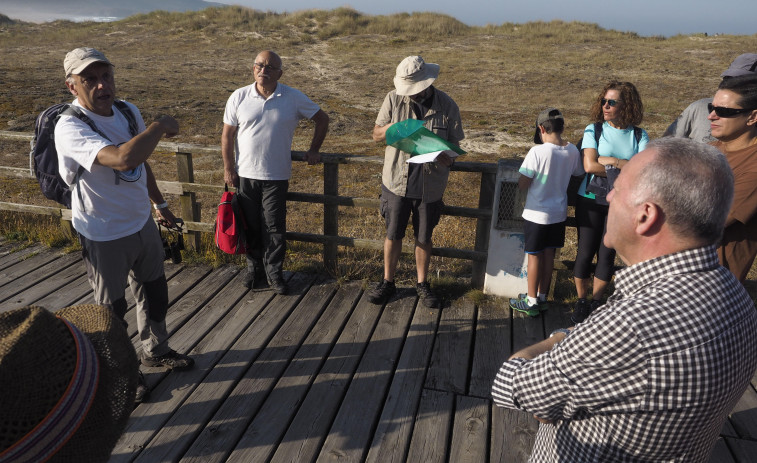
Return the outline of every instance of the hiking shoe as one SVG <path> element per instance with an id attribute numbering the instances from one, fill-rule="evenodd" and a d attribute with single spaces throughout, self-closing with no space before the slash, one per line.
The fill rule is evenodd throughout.
<path id="1" fill-rule="evenodd" d="M 141 361 L 142 365 L 153 367 L 158 367 L 162 366 L 169 369 L 182 370 L 191 368 L 194 364 L 194 360 L 190 357 L 186 355 L 178 353 L 171 349 L 168 353 L 158 356 L 148 357 L 143 354 Z"/>
<path id="2" fill-rule="evenodd" d="M 147 396 L 148 396 L 150 392 L 145 379 L 142 372 L 138 370 L 138 382 L 135 395 L 135 405 L 142 403 Z"/>
<path id="3" fill-rule="evenodd" d="M 373 289 L 368 292 L 368 299 L 371 303 L 376 304 L 384 304 L 394 295 L 396 291 L 396 287 L 394 282 L 390 282 L 384 279 Z"/>
<path id="4" fill-rule="evenodd" d="M 541 300 L 537 298 L 537 304 L 538 308 L 542 311 L 547 310 L 549 302 L 549 301 L 545 300 Z M 519 293 L 517 297 L 517 299 L 527 299 L 528 296 L 527 293 Z"/>
<path id="5" fill-rule="evenodd" d="M 589 316 L 593 309 L 594 300 L 591 303 L 584 298 L 579 298 L 575 305 L 573 313 L 570 318 L 573 323 L 576 324 L 583 322 Z"/>
<path id="6" fill-rule="evenodd" d="M 268 280 L 269 285 L 274 292 L 279 295 L 283 295 L 287 294 L 288 290 L 288 286 L 281 276 L 278 275 Z"/>
<path id="7" fill-rule="evenodd" d="M 538 304 L 529 305 L 528 300 L 526 294 L 520 294 L 518 298 L 513 298 L 509 299 L 510 308 L 517 311 L 525 313 L 532 317 L 539 315 L 539 309 Z"/>
<path id="8" fill-rule="evenodd" d="M 440 302 L 436 295 L 433 293 L 428 282 L 423 282 L 416 285 L 416 291 L 419 298 L 426 308 L 439 308 Z"/>
<path id="9" fill-rule="evenodd" d="M 264 272 L 257 270 L 248 268 L 245 275 L 244 284 L 246 288 L 251 289 L 261 286 L 263 282 L 265 282 L 264 276 Z"/>

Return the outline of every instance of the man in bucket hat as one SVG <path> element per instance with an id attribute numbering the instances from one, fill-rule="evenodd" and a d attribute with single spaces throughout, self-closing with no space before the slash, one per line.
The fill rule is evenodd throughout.
<path id="1" fill-rule="evenodd" d="M 687 138 L 706 143 L 710 143 L 716 141 L 714 137 L 711 137 L 708 104 L 712 103 L 713 97 L 708 97 L 696 101 L 690 104 L 666 130 L 663 136 L 671 136 L 679 138 Z M 757 54 L 750 53 L 746 53 L 736 57 L 729 67 L 721 74 L 722 80 L 745 75 L 753 75 L 757 74 Z"/>
<path id="2" fill-rule="evenodd" d="M 133 104 L 115 99 L 114 67 L 104 54 L 93 48 L 82 47 L 69 52 L 63 60 L 67 87 L 76 98 L 70 107 L 93 122 L 94 128 L 81 118 L 64 111 L 54 130 L 61 177 L 72 188 L 72 221 L 81 241 L 83 258 L 96 303 L 108 307 L 123 320 L 128 307 L 125 297 L 125 287 L 130 284 L 136 303 L 137 328 L 142 346 L 141 364 L 176 369 L 190 368 L 194 362 L 190 357 L 176 352 L 168 346 L 166 315 L 168 307 L 168 292 L 164 269 L 164 251 L 161 238 L 151 213 L 151 202 L 160 221 L 170 226 L 175 224 L 176 219 L 167 206 L 147 161 L 162 138 L 176 135 L 179 129 L 177 121 L 169 116 L 162 116 L 146 126 L 138 109 Z M 139 402 L 147 392 L 147 385 L 141 380 L 136 397 Z"/>
<path id="3" fill-rule="evenodd" d="M 0 462 L 84 461 L 91 462 L 106 462 L 125 427 L 134 404 L 134 396 L 137 383 L 137 357 L 122 323 L 108 308 L 92 305 L 81 305 L 62 309 L 55 314 L 38 307 L 25 307 L 0 314 L 0 433 Z"/>
<path id="4" fill-rule="evenodd" d="M 443 206 L 442 197 L 447 184 L 449 169 L 454 161 L 445 154 L 441 154 L 435 161 L 423 164 L 406 163 L 411 155 L 391 146 L 386 146 L 382 178 L 381 212 L 386 221 L 387 232 L 384 244 L 384 279 L 368 294 L 370 302 L 384 304 L 396 291 L 394 280 L 407 224 L 412 212 L 415 243 L 415 256 L 418 282 L 416 288 L 419 297 L 426 307 L 439 307 L 440 301 L 431 290 L 427 278 L 432 248 L 432 233 L 440 218 Z M 376 141 L 386 142 L 386 130 L 394 123 L 410 119 L 423 120 L 426 128 L 442 138 L 456 145 L 464 138 L 460 114 L 457 104 L 446 94 L 432 85 L 438 76 L 440 68 L 438 64 L 426 63 L 421 56 L 408 56 L 398 65 L 394 79 L 395 90 L 390 91 L 385 98 L 375 123 L 372 138 Z"/>

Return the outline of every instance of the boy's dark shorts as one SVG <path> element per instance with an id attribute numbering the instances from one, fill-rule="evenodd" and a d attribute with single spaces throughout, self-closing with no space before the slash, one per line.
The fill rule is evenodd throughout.
<path id="1" fill-rule="evenodd" d="M 381 215 L 386 219 L 387 240 L 399 240 L 405 238 L 405 232 L 411 213 L 415 240 L 422 244 L 430 244 L 433 229 L 439 222 L 444 204 L 442 200 L 430 203 L 424 202 L 420 199 L 414 199 L 397 196 L 386 189 L 382 189 L 380 209 Z"/>
<path id="2" fill-rule="evenodd" d="M 534 254 L 542 252 L 546 249 L 555 248 L 561 248 L 564 246 L 566 221 L 549 225 L 539 224 L 525 220 L 524 223 L 524 230 L 525 240 L 524 249 L 526 253 Z"/>

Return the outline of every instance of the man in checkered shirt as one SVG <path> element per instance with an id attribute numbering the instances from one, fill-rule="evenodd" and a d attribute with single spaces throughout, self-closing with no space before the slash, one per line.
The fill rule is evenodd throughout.
<path id="1" fill-rule="evenodd" d="M 725 419 L 743 393 L 757 367 L 757 312 L 748 294 L 731 273 L 719 265 L 716 248 L 733 195 L 733 177 L 727 162 L 713 147 L 686 139 L 665 138 L 649 144 L 646 150 L 636 155 L 623 169 L 608 198 L 610 205 L 605 243 L 629 266 L 616 274 L 615 293 L 583 323 L 514 354 L 499 370 L 491 392 L 497 405 L 531 412 L 541 422 L 530 461 L 603 462 L 639 461 L 706 462 Z"/>

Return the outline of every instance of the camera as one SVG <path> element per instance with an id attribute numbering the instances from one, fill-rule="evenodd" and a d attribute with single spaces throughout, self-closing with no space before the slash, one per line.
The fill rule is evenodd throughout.
<path id="1" fill-rule="evenodd" d="M 161 231 L 161 236 L 164 252 L 164 260 L 170 260 L 175 264 L 180 264 L 182 261 L 181 251 L 185 249 L 183 237 L 183 221 L 180 219 L 176 219 L 175 227 L 163 226 L 166 230 L 165 236 Z M 159 222 L 158 226 L 160 232 L 161 226 Z"/>

